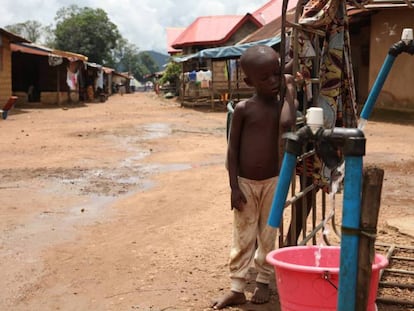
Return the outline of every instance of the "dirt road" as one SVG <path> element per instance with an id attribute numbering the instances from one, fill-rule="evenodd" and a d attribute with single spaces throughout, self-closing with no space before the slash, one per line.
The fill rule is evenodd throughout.
<path id="1" fill-rule="evenodd" d="M 162 100 L 149 92 L 113 96 L 106 102 L 66 108 L 44 107 L 16 108 L 6 121 L 0 121 L 0 174 L 1 178 L 0 195 L 1 216 L 0 221 L 0 277 L 1 281 L 0 310 L 139 310 L 143 311 L 180 310 L 207 310 L 211 299 L 227 290 L 229 285 L 227 267 L 231 233 L 232 215 L 228 204 L 229 191 L 224 159 L 226 145 L 224 112 L 182 108 L 173 101 Z M 375 122 L 370 122 L 367 127 L 367 163 L 376 163 L 386 170 L 383 192 L 379 239 L 414 246 L 413 238 L 399 233 L 385 224 L 387 220 L 401 217 L 414 216 L 412 193 L 414 186 L 414 126 Z M 271 303 L 258 307 L 249 305 L 231 310 L 277 310 L 277 295 L 273 294 Z"/>

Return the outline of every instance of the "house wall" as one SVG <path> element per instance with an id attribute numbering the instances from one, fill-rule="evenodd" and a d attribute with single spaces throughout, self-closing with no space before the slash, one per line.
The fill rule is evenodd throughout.
<path id="1" fill-rule="evenodd" d="M 11 66 L 11 57 L 10 42 L 8 38 L 2 35 L 1 34 L 0 55 L 0 106 L 3 106 L 12 94 Z"/>
<path id="2" fill-rule="evenodd" d="M 358 106 L 362 107 L 366 100 L 368 96 L 369 82 L 369 64 L 370 42 L 370 23 L 366 23 L 364 26 L 360 24 L 356 26 L 356 31 L 351 33 L 351 41 L 352 63 L 353 68 L 354 72 L 354 76 L 357 100 Z"/>
<path id="3" fill-rule="evenodd" d="M 244 23 L 230 38 L 226 43 L 225 45 L 234 45 L 246 37 L 250 34 L 256 31 L 259 27 L 255 24 L 254 23 L 249 21 L 249 22 Z"/>
<path id="4" fill-rule="evenodd" d="M 67 70 L 68 62 L 65 58 L 60 65 L 54 66 L 49 66 L 48 57 L 25 53 L 15 52 L 12 56 L 12 87 L 13 93 L 19 96 L 18 103 L 33 102 L 41 102 L 47 104 L 61 103 L 70 100 L 76 102 L 80 99 L 78 95 L 71 91 L 70 98 L 68 93 L 69 89 L 67 82 Z M 29 89 L 31 89 L 31 94 L 29 97 Z M 59 93 L 57 92 L 58 87 L 59 82 Z"/>
<path id="5" fill-rule="evenodd" d="M 248 86 L 244 81 L 245 76 L 241 69 L 239 65 L 236 64 L 236 67 L 233 69 L 231 82 L 228 79 L 228 67 L 231 60 L 213 60 L 212 63 L 212 85 L 214 97 L 215 96 L 223 94 L 227 94 L 227 99 L 237 101 L 241 98 L 249 97 L 254 94 L 254 89 Z M 233 60 L 237 62 L 239 60 Z"/>
<path id="6" fill-rule="evenodd" d="M 395 9 L 383 10 L 372 16 L 371 24 L 370 57 L 369 88 L 371 88 L 376 79 L 391 46 L 400 40 L 403 28 L 414 28 L 414 9 L 403 8 L 405 9 Z M 389 107 L 407 109 L 414 109 L 414 94 L 413 90 L 414 70 L 414 57 L 406 53 L 402 53 L 396 59 L 376 103 L 376 107 Z"/>

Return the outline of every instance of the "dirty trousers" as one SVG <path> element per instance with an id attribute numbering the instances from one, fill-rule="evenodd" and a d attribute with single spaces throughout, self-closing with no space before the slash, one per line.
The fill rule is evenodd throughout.
<path id="1" fill-rule="evenodd" d="M 265 284 L 269 284 L 270 280 L 270 276 L 274 273 L 273 267 L 266 262 L 266 255 L 275 248 L 275 244 L 277 229 L 271 227 L 267 225 L 268 216 L 270 211 L 277 179 L 277 177 L 259 181 L 238 177 L 239 186 L 247 200 L 243 207 L 242 211 L 234 210 L 233 233 L 233 240 L 230 255 L 229 263 L 231 283 L 231 290 L 240 293 L 244 292 L 246 285 L 246 279 L 249 268 L 254 261 L 257 274 L 256 281 Z"/>

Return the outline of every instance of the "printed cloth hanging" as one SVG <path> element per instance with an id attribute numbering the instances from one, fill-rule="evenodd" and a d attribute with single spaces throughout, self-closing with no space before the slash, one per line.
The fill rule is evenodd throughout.
<path id="1" fill-rule="evenodd" d="M 299 24 L 314 28 L 324 29 L 326 34 L 324 40 L 321 55 L 319 74 L 320 80 L 319 84 L 320 88 L 319 96 L 317 100 L 318 106 L 324 109 L 324 128 L 340 127 L 353 128 L 357 127 L 357 108 L 355 88 L 351 57 L 350 39 L 346 9 L 346 1 L 340 0 L 309 0 L 304 6 L 303 12 L 299 20 Z M 337 162 L 336 165 L 324 163 L 319 156 L 306 159 L 307 175 L 313 177 L 313 183 L 327 192 L 331 191 L 332 181 L 342 178 L 342 173 L 337 170 L 343 160 L 341 151 L 324 144 L 315 145 L 318 152 L 324 147 L 324 152 L 329 154 L 331 159 Z M 304 167 L 304 163 L 298 163 L 295 173 L 302 174 Z M 368 1 L 353 0 L 352 4 L 362 4 Z"/>
<path id="2" fill-rule="evenodd" d="M 318 106 L 322 107 L 324 111 L 324 124 L 326 128 L 331 128 L 335 126 L 353 127 L 357 127 L 357 109 L 354 79 L 352 67 L 351 56 L 350 39 L 348 25 L 348 18 L 346 12 L 346 2 L 341 0 L 310 0 L 304 7 L 303 13 L 299 20 L 300 24 L 316 28 L 325 28 L 326 36 L 323 44 L 320 67 L 320 94 L 318 100 Z"/>

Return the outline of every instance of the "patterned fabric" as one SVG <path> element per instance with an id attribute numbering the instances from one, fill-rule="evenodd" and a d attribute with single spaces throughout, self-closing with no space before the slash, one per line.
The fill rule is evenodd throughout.
<path id="1" fill-rule="evenodd" d="M 346 2 L 342 0 L 310 0 L 304 6 L 303 13 L 299 20 L 299 24 L 314 28 L 323 29 L 326 34 L 323 43 L 319 73 L 320 83 L 320 92 L 317 100 L 318 106 L 324 109 L 324 128 L 343 127 L 352 128 L 357 127 L 357 109 L 354 79 L 351 58 L 350 40 L 346 10 Z M 312 177 L 314 183 L 320 188 L 327 192 L 331 192 L 331 182 L 339 177 L 337 168 L 343 160 L 339 150 L 329 151 L 338 154 L 336 167 L 329 166 L 322 160 L 317 146 L 317 155 L 312 156 L 303 163 L 298 163 L 295 174 L 301 174 L 304 170 L 304 165 L 306 165 L 307 176 Z M 299 65 L 306 75 L 312 71 L 310 63 L 304 63 L 299 57 Z M 365 1 L 354 0 L 352 4 L 359 4 L 369 2 Z M 300 54 L 302 44 L 298 46 Z M 304 74 L 305 82 L 307 77 Z"/>
<path id="2" fill-rule="evenodd" d="M 353 127 L 357 127 L 357 109 L 355 91 L 354 79 L 351 60 L 350 40 L 348 28 L 348 19 L 346 13 L 346 5 L 345 1 L 337 0 L 310 0 L 304 7 L 303 13 L 299 20 L 299 24 L 325 29 L 326 34 L 322 50 L 320 69 L 320 94 L 318 100 L 318 105 L 324 109 L 324 121 L 326 129 L 336 126 Z"/>

